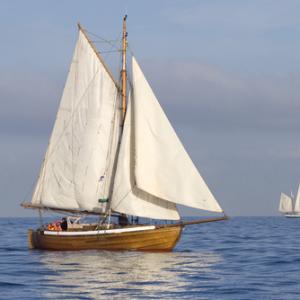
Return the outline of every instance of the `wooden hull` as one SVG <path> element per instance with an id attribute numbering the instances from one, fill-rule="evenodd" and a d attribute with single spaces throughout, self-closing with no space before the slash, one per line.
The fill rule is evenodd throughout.
<path id="1" fill-rule="evenodd" d="M 105 234 L 102 233 L 86 235 L 83 233 L 80 235 L 75 236 L 69 235 L 59 235 L 59 232 L 52 232 L 50 236 L 47 231 L 33 230 L 28 230 L 28 239 L 29 247 L 33 249 L 54 250 L 89 250 L 93 249 L 106 250 L 127 250 L 150 251 L 170 251 L 174 248 L 180 237 L 183 225 L 179 224 L 178 225 L 159 227 L 152 226 L 154 229 L 143 230 L 126 232 L 110 233 L 105 232 Z"/>

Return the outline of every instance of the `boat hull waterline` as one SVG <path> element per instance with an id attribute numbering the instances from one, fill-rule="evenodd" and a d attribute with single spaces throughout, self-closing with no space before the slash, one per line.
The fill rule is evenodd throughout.
<path id="1" fill-rule="evenodd" d="M 285 214 L 284 216 L 288 218 L 300 218 L 300 214 Z"/>
<path id="2" fill-rule="evenodd" d="M 124 250 L 153 251 L 171 251 L 175 246 L 180 238 L 183 226 L 180 224 L 177 225 L 169 226 L 156 226 L 152 225 L 132 227 L 127 228 L 106 230 L 90 231 L 66 231 L 28 230 L 28 240 L 29 248 L 33 249 L 52 250 L 60 250 L 64 251 L 73 250 Z"/>

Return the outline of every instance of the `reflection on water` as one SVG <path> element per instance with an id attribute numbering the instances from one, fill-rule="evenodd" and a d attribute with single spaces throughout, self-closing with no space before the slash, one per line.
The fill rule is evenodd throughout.
<path id="1" fill-rule="evenodd" d="M 215 253 L 176 252 L 164 253 L 122 252 L 94 251 L 84 251 L 82 252 L 44 252 L 40 257 L 42 263 L 50 272 L 41 279 L 43 285 L 47 286 L 47 293 L 42 296 L 57 299 L 72 295 L 76 298 L 100 298 L 105 299 L 109 296 L 115 298 L 126 298 L 126 295 L 131 298 L 139 298 L 143 299 L 149 297 L 160 298 L 163 296 L 180 295 L 180 291 L 200 292 L 199 279 L 205 281 L 210 281 L 211 267 L 220 262 L 221 258 Z M 192 284 L 198 282 L 198 284 Z"/>

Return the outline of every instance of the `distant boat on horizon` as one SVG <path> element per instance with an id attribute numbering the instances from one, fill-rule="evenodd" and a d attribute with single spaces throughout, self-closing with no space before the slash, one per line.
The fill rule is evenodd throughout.
<path id="1" fill-rule="evenodd" d="M 116 81 L 103 59 L 86 32 L 79 24 L 79 34 L 72 61 L 52 133 L 36 185 L 30 203 L 21 203 L 24 208 L 38 209 L 41 218 L 43 211 L 54 211 L 69 215 L 59 221 L 43 225 L 42 219 L 40 228 L 28 232 L 29 247 L 50 250 L 80 250 L 91 249 L 116 250 L 171 251 L 180 238 L 184 226 L 228 219 L 190 158 L 163 111 L 143 73 L 136 59 L 132 56 L 131 70 L 132 80 L 127 76 L 126 60 L 127 46 L 126 15 L 123 21 L 122 49 L 116 49 L 121 55 L 120 81 Z M 176 204 L 222 214 L 217 217 L 187 221 L 182 221 Z M 81 218 L 87 215 L 97 215 L 97 222 L 84 223 Z M 141 218 L 146 218 L 147 222 L 141 223 Z M 164 221 L 159 224 L 152 219 Z"/>
<path id="2" fill-rule="evenodd" d="M 295 200 L 294 198 L 291 194 L 291 196 L 286 195 L 285 193 L 281 193 L 279 207 L 279 212 L 283 214 L 285 217 L 292 218 L 300 218 L 300 183 L 299 185 L 298 190 Z"/>

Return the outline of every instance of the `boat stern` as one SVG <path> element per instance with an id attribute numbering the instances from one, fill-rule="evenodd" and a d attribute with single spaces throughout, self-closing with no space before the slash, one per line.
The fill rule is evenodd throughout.
<path id="1" fill-rule="evenodd" d="M 34 239 L 33 234 L 34 236 L 34 230 L 30 229 L 28 231 L 27 242 L 28 240 L 28 245 L 29 249 L 33 249 L 35 248 L 34 243 Z"/>

